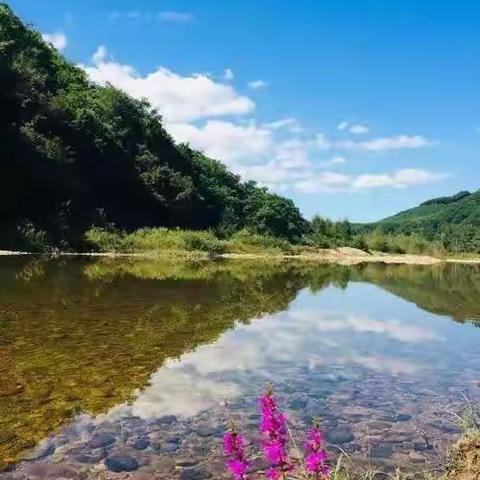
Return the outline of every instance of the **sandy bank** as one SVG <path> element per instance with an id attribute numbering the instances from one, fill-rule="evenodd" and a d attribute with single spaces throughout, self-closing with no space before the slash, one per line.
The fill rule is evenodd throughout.
<path id="1" fill-rule="evenodd" d="M 254 253 L 227 253 L 213 256 L 213 258 L 235 259 L 291 259 L 335 263 L 346 265 L 352 265 L 362 263 L 407 264 L 426 265 L 431 265 L 443 262 L 468 263 L 480 263 L 480 259 L 441 259 L 424 255 L 396 254 L 389 254 L 378 252 L 365 252 L 354 248 L 342 247 L 344 248 L 319 250 L 314 252 L 307 252 L 296 254 Z M 176 255 L 180 258 L 189 258 L 193 257 L 200 258 L 212 258 L 207 253 L 201 252 L 148 252 L 136 253 L 100 252 L 82 253 L 60 252 L 53 256 L 75 256 L 98 257 L 108 257 L 115 258 L 128 257 L 149 258 L 167 255 L 169 256 Z M 32 253 L 17 251 L 12 251 L 0 250 L 0 256 L 8 256 L 31 255 Z"/>

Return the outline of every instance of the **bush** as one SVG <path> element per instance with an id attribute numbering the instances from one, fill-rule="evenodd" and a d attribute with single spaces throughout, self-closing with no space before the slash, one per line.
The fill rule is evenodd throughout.
<path id="1" fill-rule="evenodd" d="M 47 234 L 45 231 L 37 227 L 35 224 L 28 220 L 24 220 L 17 228 L 17 230 L 20 237 L 20 243 L 21 247 L 29 252 L 41 253 L 46 252 L 49 248 L 49 244 Z"/>
<path id="2" fill-rule="evenodd" d="M 367 251 L 368 250 L 368 246 L 366 242 L 362 236 L 358 236 L 354 238 L 352 243 L 352 247 L 363 251 Z"/>
<path id="3" fill-rule="evenodd" d="M 260 253 L 266 251 L 274 251 L 271 253 L 286 253 L 290 254 L 295 252 L 294 248 L 286 239 L 254 233 L 247 229 L 243 229 L 232 236 L 227 242 L 228 250 L 235 253 Z"/>
<path id="4" fill-rule="evenodd" d="M 85 237 L 88 247 L 92 248 L 96 251 L 101 252 L 128 252 L 132 246 L 127 235 L 125 233 L 113 230 L 109 230 L 97 227 L 93 227 L 86 232 Z"/>
<path id="5" fill-rule="evenodd" d="M 215 253 L 219 254 L 225 252 L 225 243 L 217 238 L 212 232 L 208 231 L 185 231 L 181 233 L 183 233 L 186 250 L 193 251 L 203 251 L 211 253 Z"/>

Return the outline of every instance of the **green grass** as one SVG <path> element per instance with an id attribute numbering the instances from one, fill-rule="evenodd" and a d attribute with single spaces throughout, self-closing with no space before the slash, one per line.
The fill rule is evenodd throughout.
<path id="1" fill-rule="evenodd" d="M 420 235 L 406 235 L 402 234 L 392 235 L 384 234 L 374 230 L 374 232 L 365 234 L 361 236 L 362 242 L 369 251 L 377 251 L 386 253 L 403 254 L 428 255 L 439 257 L 443 257 L 448 253 L 439 241 L 428 241 Z"/>
<path id="2" fill-rule="evenodd" d="M 127 233 L 97 228 L 93 228 L 86 232 L 86 241 L 90 249 L 101 252 L 140 253 L 151 252 L 201 252 L 221 254 L 225 251 L 225 242 L 218 239 L 211 231 L 171 230 L 164 228 L 144 228 L 131 233 Z"/>
<path id="3" fill-rule="evenodd" d="M 85 250 L 90 251 L 108 253 L 140 253 L 188 255 L 217 255 L 225 253 L 250 254 L 273 256 L 304 254 L 316 255 L 324 248 L 336 248 L 336 246 L 312 244 L 308 241 L 300 244 L 292 244 L 286 239 L 260 234 L 244 229 L 237 232 L 225 239 L 218 238 L 214 232 L 208 230 L 200 231 L 160 228 L 143 228 L 131 233 L 95 227 L 87 231 L 85 238 Z M 353 236 L 342 245 L 366 251 L 387 253 L 395 255 L 401 254 L 428 255 L 438 258 L 448 258 L 453 256 L 442 245 L 440 241 L 429 241 L 419 235 L 391 234 L 384 234 L 378 231 Z M 470 259 L 478 258 L 478 255 L 464 254 L 456 257 Z"/>
<path id="4" fill-rule="evenodd" d="M 181 253 L 186 252 L 196 252 L 212 254 L 232 253 L 273 254 L 295 253 L 299 247 L 295 247 L 284 239 L 253 233 L 243 229 L 224 241 L 220 239 L 211 231 L 174 230 L 163 228 L 144 228 L 131 233 L 127 233 L 99 228 L 93 228 L 86 232 L 85 238 L 88 250 L 100 252 L 135 253 L 141 253 L 152 252 L 156 253 L 169 252 Z"/>

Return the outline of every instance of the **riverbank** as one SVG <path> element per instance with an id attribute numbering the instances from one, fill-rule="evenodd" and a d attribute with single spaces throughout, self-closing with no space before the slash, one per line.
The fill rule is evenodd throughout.
<path id="1" fill-rule="evenodd" d="M 266 250 L 262 252 L 258 250 L 252 253 L 244 252 L 212 253 L 199 250 L 173 250 L 130 252 L 119 252 L 115 251 L 97 252 L 55 252 L 42 255 L 54 257 L 93 257 L 116 258 L 146 258 L 169 257 L 207 259 L 256 260 L 254 259 L 295 260 L 332 263 L 344 265 L 354 265 L 364 263 L 402 264 L 407 265 L 432 265 L 442 263 L 475 264 L 480 264 L 480 258 L 443 258 L 426 255 L 404 254 L 392 254 L 380 252 L 367 252 L 357 249 L 346 247 L 342 247 L 334 249 L 311 249 L 301 250 L 297 253 L 284 253 L 276 251 Z M 0 250 L 0 256 L 20 256 L 41 255 L 33 252 Z"/>

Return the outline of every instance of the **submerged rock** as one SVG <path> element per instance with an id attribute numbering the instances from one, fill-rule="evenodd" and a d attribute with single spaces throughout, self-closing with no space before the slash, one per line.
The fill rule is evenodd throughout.
<path id="1" fill-rule="evenodd" d="M 41 459 L 47 457 L 51 455 L 55 452 L 55 446 L 49 442 L 45 444 L 37 447 L 29 451 L 22 454 L 21 459 L 27 461 L 33 461 Z"/>
<path id="2" fill-rule="evenodd" d="M 394 417 L 394 421 L 398 422 L 402 422 L 411 420 L 412 416 L 408 414 L 400 413 Z"/>
<path id="3" fill-rule="evenodd" d="M 341 426 L 335 430 L 327 433 L 327 439 L 330 443 L 335 444 L 342 444 L 351 442 L 354 438 L 352 430 L 346 426 Z"/>
<path id="4" fill-rule="evenodd" d="M 138 461 L 134 458 L 127 455 L 117 454 L 118 455 L 113 455 L 109 457 L 105 460 L 105 464 L 108 469 L 109 470 L 116 473 L 123 472 L 127 472 L 134 471 L 138 469 L 139 465 Z"/>
<path id="5" fill-rule="evenodd" d="M 28 466 L 23 472 L 28 480 L 42 480 L 50 478 L 55 479 L 76 480 L 80 478 L 79 473 L 73 469 L 67 466 L 53 464 L 43 463 L 37 463 Z"/>
<path id="6" fill-rule="evenodd" d="M 384 445 L 380 446 L 370 448 L 370 453 L 371 457 L 376 458 L 389 458 L 393 453 L 393 449 L 391 445 Z"/>
<path id="7" fill-rule="evenodd" d="M 201 480 L 208 479 L 212 477 L 211 473 L 207 471 L 202 469 L 191 468 L 189 469 L 185 469 L 181 471 L 180 478 L 182 480 Z"/>
<path id="8" fill-rule="evenodd" d="M 198 460 L 191 457 L 179 457 L 175 459 L 175 464 L 180 467 L 192 467 L 198 464 Z"/>
<path id="9" fill-rule="evenodd" d="M 165 443 L 158 448 L 158 451 L 161 453 L 172 453 L 176 452 L 179 448 L 178 444 L 172 443 Z"/>
<path id="10" fill-rule="evenodd" d="M 94 434 L 90 440 L 88 442 L 89 447 L 93 448 L 97 448 L 104 447 L 111 444 L 115 442 L 115 437 L 112 435 L 108 433 L 104 432 L 99 432 L 95 434 Z"/>
<path id="11" fill-rule="evenodd" d="M 137 450 L 144 450 L 149 447 L 151 442 L 150 441 L 147 437 L 142 437 L 138 439 L 133 443 L 133 448 L 135 448 Z"/>

